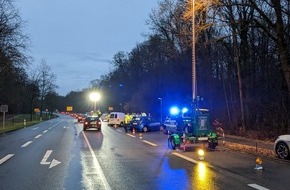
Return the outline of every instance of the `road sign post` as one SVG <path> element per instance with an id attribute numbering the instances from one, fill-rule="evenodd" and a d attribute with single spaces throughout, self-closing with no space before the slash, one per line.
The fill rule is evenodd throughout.
<path id="1" fill-rule="evenodd" d="M 4 134 L 5 122 L 5 113 L 8 112 L 8 105 L 1 105 L 0 108 L 0 110 L 3 114 L 3 132 Z"/>

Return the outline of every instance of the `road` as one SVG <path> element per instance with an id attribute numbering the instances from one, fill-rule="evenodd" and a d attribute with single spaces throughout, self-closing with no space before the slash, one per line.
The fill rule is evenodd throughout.
<path id="1" fill-rule="evenodd" d="M 45 190 L 56 189 L 70 189 L 126 190 L 130 189 L 147 190 L 179 189 L 183 190 L 192 189 L 200 190 L 207 189 L 216 190 L 231 189 L 255 189 L 264 190 L 271 189 L 280 190 L 289 189 L 290 164 L 268 159 L 263 160 L 263 170 L 254 170 L 256 156 L 228 150 L 220 146 L 214 151 L 206 150 L 204 161 L 199 161 L 197 150 L 203 145 L 197 145 L 186 152 L 179 150 L 171 150 L 167 145 L 167 136 L 160 132 L 154 132 L 142 133 L 142 139 L 138 134 L 124 133 L 122 128 L 112 128 L 103 123 L 101 132 L 92 130 L 82 132 L 82 124 L 76 122 L 76 119 L 66 115 L 61 115 L 60 117 L 17 131 L 0 135 L 0 189 L 6 190 L 15 189 L 41 189 Z"/>

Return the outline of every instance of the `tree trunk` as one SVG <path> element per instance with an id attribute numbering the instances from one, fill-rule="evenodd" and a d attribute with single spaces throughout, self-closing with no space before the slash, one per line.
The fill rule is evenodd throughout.
<path id="1" fill-rule="evenodd" d="M 289 98 L 290 90 L 290 60 L 289 53 L 287 49 L 286 38 L 285 40 L 284 31 L 284 27 L 282 15 L 281 1 L 279 0 L 272 0 L 272 3 L 274 7 L 275 13 L 277 19 L 276 23 L 277 37 L 277 45 L 280 57 L 279 57 L 282 67 L 282 68 L 285 78 L 287 84 L 288 92 L 288 96 Z"/>

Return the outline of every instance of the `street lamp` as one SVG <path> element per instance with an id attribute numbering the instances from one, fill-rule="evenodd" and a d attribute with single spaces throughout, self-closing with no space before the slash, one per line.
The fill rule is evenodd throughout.
<path id="1" fill-rule="evenodd" d="M 162 98 L 158 98 L 160 101 L 160 122 L 162 122 Z"/>
<path id="2" fill-rule="evenodd" d="M 123 108 L 122 103 L 119 103 L 120 107 L 120 111 L 123 112 Z"/>
<path id="3" fill-rule="evenodd" d="M 195 51 L 195 10 L 194 12 L 195 6 L 195 0 L 192 0 L 192 101 L 194 102 L 196 98 L 197 91 L 196 78 L 196 68 Z"/>
<path id="4" fill-rule="evenodd" d="M 97 92 L 91 92 L 89 96 L 90 100 L 94 103 L 94 111 L 96 111 L 96 105 L 97 101 L 101 100 L 100 99 L 100 94 Z"/>

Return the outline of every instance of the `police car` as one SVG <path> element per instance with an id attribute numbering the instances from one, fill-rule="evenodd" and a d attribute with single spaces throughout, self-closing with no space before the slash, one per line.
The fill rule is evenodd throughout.
<path id="1" fill-rule="evenodd" d="M 161 130 L 163 130 L 165 134 L 171 134 L 172 132 L 177 130 L 177 121 L 174 119 L 168 118 L 167 117 L 161 127 Z"/>
<path id="2" fill-rule="evenodd" d="M 185 128 L 189 125 L 190 127 L 191 123 L 191 118 L 189 117 L 176 117 L 174 118 L 166 118 L 166 119 L 162 125 L 162 129 L 160 130 L 163 130 L 165 134 L 170 134 L 182 132 L 185 130 L 188 130 L 188 128 Z"/>

